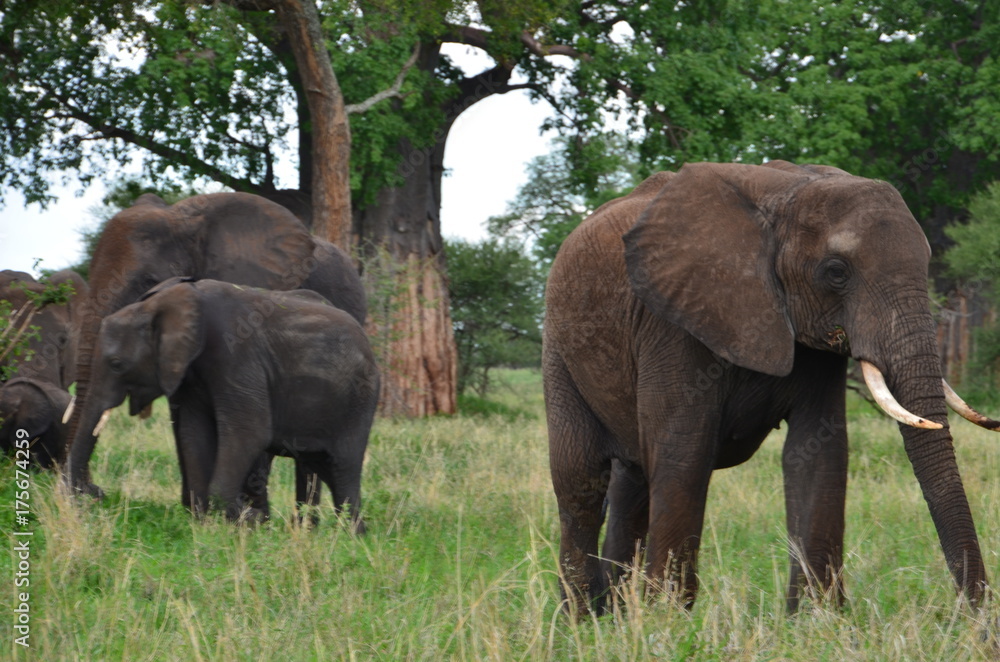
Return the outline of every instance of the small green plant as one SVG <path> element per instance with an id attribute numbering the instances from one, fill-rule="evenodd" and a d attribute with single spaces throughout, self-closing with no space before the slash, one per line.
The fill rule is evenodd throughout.
<path id="1" fill-rule="evenodd" d="M 71 283 L 52 284 L 45 274 L 38 280 L 46 287 L 38 291 L 30 289 L 26 283 L 16 282 L 10 284 L 21 292 L 20 305 L 15 306 L 10 300 L 0 300 L 0 381 L 5 381 L 15 375 L 21 362 L 30 361 L 34 352 L 29 346 L 32 340 L 40 340 L 39 327 L 31 324 L 35 314 L 47 305 L 58 305 L 66 303 L 75 292 Z M 36 260 L 33 268 L 37 270 L 40 260 Z"/>

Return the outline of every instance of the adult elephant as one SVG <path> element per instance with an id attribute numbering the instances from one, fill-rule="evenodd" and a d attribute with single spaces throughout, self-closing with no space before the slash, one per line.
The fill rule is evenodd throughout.
<path id="1" fill-rule="evenodd" d="M 67 268 L 53 273 L 47 280 L 50 285 L 72 285 L 72 291 L 64 303 L 49 303 L 35 311 L 29 322 L 29 326 L 37 327 L 38 333 L 29 338 L 26 347 L 31 353 L 30 359 L 24 362 L 12 356 L 5 359 L 3 365 L 11 367 L 16 363 L 15 375 L 47 382 L 66 389 L 75 381 L 77 328 L 80 320 L 82 303 L 87 300 L 89 290 L 87 282 L 77 273 Z M 29 304 L 29 295 L 41 295 L 48 284 L 37 281 L 28 273 L 3 269 L 0 273 L 0 300 L 8 300 L 16 311 Z"/>
<path id="2" fill-rule="evenodd" d="M 841 578 L 847 463 L 845 394 L 847 358 L 860 360 L 869 384 L 884 408 L 899 420 L 905 448 L 922 489 L 954 580 L 974 604 L 984 596 L 986 573 L 948 429 L 946 398 L 968 417 L 995 430 L 999 424 L 970 411 L 943 381 L 927 291 L 929 244 L 899 195 L 888 183 L 856 177 L 835 168 L 774 162 L 762 166 L 702 163 L 651 176 L 631 194 L 602 206 L 566 239 L 553 264 L 547 288 L 543 364 L 552 478 L 561 520 L 560 563 L 565 580 L 578 607 L 602 609 L 604 591 L 638 550 L 645 551 L 647 579 L 690 606 L 697 592 L 696 565 L 711 471 L 745 462 L 783 419 L 789 423 L 782 462 L 792 568 L 786 604 L 792 612 L 805 592 L 842 594 Z M 607 527 L 602 566 L 598 559 L 598 537 L 606 507 Z"/>
<path id="3" fill-rule="evenodd" d="M 312 235 L 289 210 L 262 197 L 244 193 L 215 193 L 199 195 L 168 205 L 156 195 L 146 194 L 108 221 L 95 249 L 90 268 L 90 294 L 83 314 L 77 350 L 77 406 L 70 421 L 70 446 L 67 477 L 75 489 L 98 497 L 103 493 L 90 479 L 89 460 L 97 441 L 91 430 L 80 426 L 80 412 L 86 408 L 97 336 L 103 318 L 136 301 L 150 288 L 172 276 L 217 280 L 275 290 L 312 289 L 363 324 L 366 314 L 365 291 L 352 261 L 342 250 Z M 174 427 L 184 425 L 185 409 L 177 401 L 170 401 Z M 298 500 L 315 502 L 315 496 L 307 497 L 307 476 L 297 475 Z M 190 508 L 192 495 L 184 493 L 181 500 Z M 253 325 L 247 325 L 241 332 L 253 333 Z"/>

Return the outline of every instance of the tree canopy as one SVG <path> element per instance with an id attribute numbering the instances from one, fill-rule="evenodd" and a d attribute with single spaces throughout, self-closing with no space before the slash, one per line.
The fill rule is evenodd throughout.
<path id="1" fill-rule="evenodd" d="M 759 160 L 773 158 L 827 163 L 896 183 L 919 218 L 935 233 L 963 207 L 968 195 L 1000 175 L 1000 139 L 994 129 L 1000 116 L 1000 70 L 991 49 L 1000 36 L 1000 8 L 995 3 L 940 0 L 823 2 L 815 0 L 620 3 L 548 1 L 506 3 L 437 1 L 418 4 L 381 0 L 373 2 L 317 2 L 330 53 L 352 121 L 352 180 L 355 204 L 370 204 L 381 189 L 399 182 L 399 140 L 428 149 L 441 127 L 462 109 L 447 107 L 449 98 L 468 104 L 489 94 L 523 87 L 557 106 L 551 124 L 578 139 L 569 153 L 578 175 L 586 181 L 589 137 L 600 132 L 609 112 L 622 115 L 646 170 L 672 168 L 687 160 Z M 233 0 L 229 2 L 6 0 L 0 6 L 0 61 L 6 73 L 0 99 L 2 117 L 0 179 L 5 188 L 19 188 L 33 202 L 47 199 L 47 173 L 69 170 L 86 182 L 136 155 L 151 175 L 208 177 L 239 190 L 309 189 L 308 116 L 290 48 L 270 12 L 254 10 L 277 3 Z M 460 43 L 484 49 L 497 65 L 474 76 L 465 75 L 445 55 L 417 64 L 388 104 L 370 100 L 393 84 L 421 43 Z M 462 93 L 478 83 L 479 96 Z M 516 69 L 524 82 L 511 83 Z"/>

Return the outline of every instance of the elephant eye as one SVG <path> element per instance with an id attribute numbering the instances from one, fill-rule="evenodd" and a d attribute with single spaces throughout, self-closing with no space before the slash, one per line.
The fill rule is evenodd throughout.
<path id="1" fill-rule="evenodd" d="M 840 289 L 847 285 L 851 277 L 851 271 L 849 266 L 841 260 L 837 259 L 833 259 L 826 263 L 822 270 L 822 278 L 824 282 L 835 289 Z"/>
<path id="2" fill-rule="evenodd" d="M 109 367 L 113 372 L 117 373 L 121 373 L 125 371 L 125 364 L 123 360 L 117 357 L 112 357 L 108 362 Z"/>

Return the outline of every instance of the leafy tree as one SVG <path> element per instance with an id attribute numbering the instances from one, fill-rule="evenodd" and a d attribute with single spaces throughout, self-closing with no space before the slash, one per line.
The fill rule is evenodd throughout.
<path id="1" fill-rule="evenodd" d="M 859 1 L 832 3 L 794 0 L 766 5 L 766 14 L 781 20 L 771 25 L 778 39 L 763 42 L 766 56 L 759 58 L 750 69 L 751 79 L 773 99 L 769 131 L 757 134 L 763 154 L 775 158 L 829 163 L 861 175 L 889 180 L 898 188 L 937 249 L 948 246 L 943 227 L 964 217 L 969 196 L 1000 175 L 1000 144 L 995 129 L 1000 111 L 996 82 L 1000 77 L 1000 64 L 994 56 L 994 45 L 1000 37 L 1000 5 L 989 1 L 955 2 L 944 0 Z"/>
<path id="2" fill-rule="evenodd" d="M 955 243 L 944 255 L 944 259 L 952 275 L 977 284 L 992 297 L 995 303 L 1000 304 L 1000 239 L 1000 182 L 994 182 L 988 188 L 971 199 L 969 205 L 970 220 L 966 223 L 953 225 L 946 229 L 947 236 Z"/>
<path id="3" fill-rule="evenodd" d="M 951 275 L 963 281 L 967 290 L 981 292 L 990 299 L 994 307 L 1000 306 L 1000 182 L 996 182 L 972 198 L 969 205 L 970 220 L 966 223 L 953 225 L 946 229 L 947 236 L 956 243 L 943 255 Z M 995 390 L 1000 389 L 1000 327 L 994 318 L 993 322 L 974 330 L 975 349 L 970 372 L 979 383 L 974 385 Z"/>
<path id="4" fill-rule="evenodd" d="M 546 272 L 566 236 L 601 204 L 625 194 L 638 183 L 640 167 L 635 151 L 620 135 L 608 134 L 586 142 L 559 138 L 553 142 L 553 151 L 535 158 L 527 166 L 527 181 L 520 189 L 505 214 L 488 220 L 488 228 L 491 234 L 499 236 L 516 236 L 528 241 L 534 256 Z M 588 182 L 580 178 L 580 170 L 573 165 L 578 161 L 586 161 Z"/>
<path id="5" fill-rule="evenodd" d="M 391 326 L 409 330 L 395 350 L 386 384 L 401 412 L 449 411 L 454 405 L 451 363 L 454 350 L 448 319 L 440 220 L 440 185 L 445 141 L 456 119 L 476 101 L 521 88 L 555 105 L 551 122 L 571 143 L 569 174 L 589 192 L 598 189 L 589 162 L 609 113 L 619 116 L 640 159 L 640 176 L 695 160 L 740 160 L 753 163 L 769 158 L 829 163 L 862 175 L 885 178 L 897 185 L 937 248 L 947 243 L 941 228 L 962 215 L 969 193 L 1000 175 L 998 64 L 992 50 L 1000 35 L 1000 3 L 944 0 L 854 0 L 844 3 L 804 0 L 615 3 L 590 0 L 535 0 L 511 3 L 306 0 L 93 0 L 2 0 L 0 18 L 0 185 L 21 189 L 33 201 L 47 199 L 47 172 L 72 169 L 85 183 L 125 159 L 140 156 L 147 173 L 159 178 L 205 176 L 235 189 L 264 194 L 290 207 L 321 233 L 357 247 L 367 257 L 388 256 L 384 271 L 410 283 Z M 475 73 L 462 72 L 441 50 L 448 43 L 477 48 L 494 63 Z M 297 182 L 280 181 L 279 162 L 296 165 Z"/>
<path id="6" fill-rule="evenodd" d="M 513 241 L 490 238 L 477 243 L 459 240 L 446 242 L 449 260 L 451 312 L 458 353 L 458 376 L 459 394 L 472 387 L 482 397 L 489 387 L 489 370 L 499 366 L 537 366 L 540 361 L 543 276 L 519 244 Z"/>

